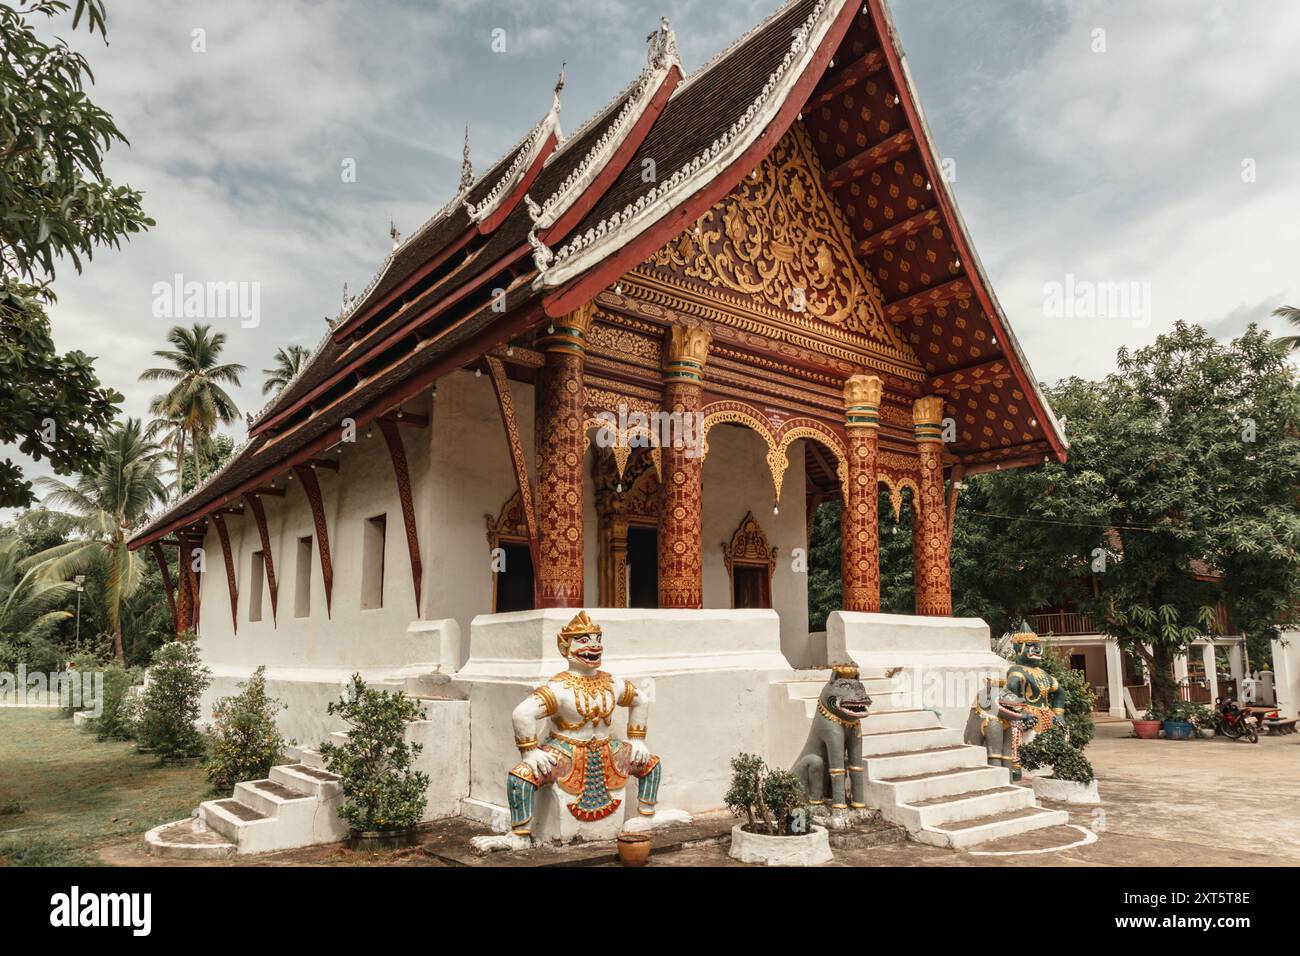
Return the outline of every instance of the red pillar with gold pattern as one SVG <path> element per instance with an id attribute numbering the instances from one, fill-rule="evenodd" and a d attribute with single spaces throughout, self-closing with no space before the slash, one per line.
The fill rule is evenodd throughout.
<path id="1" fill-rule="evenodd" d="M 585 400 L 584 375 L 585 341 L 594 313 L 594 303 L 590 303 L 557 320 L 539 343 L 546 357 L 543 367 L 539 370 L 536 387 L 536 458 L 537 492 L 535 501 L 538 539 L 537 596 L 540 607 L 580 607 L 584 604 L 583 521 L 584 486 L 583 479 Z"/>
<path id="2" fill-rule="evenodd" d="M 943 399 L 939 396 L 927 396 L 914 401 L 913 416 L 919 459 L 919 499 L 916 504 L 913 534 L 916 614 L 930 616 L 950 616 L 952 612 L 950 561 L 942 455 L 942 431 Z"/>
<path id="3" fill-rule="evenodd" d="M 877 476 L 879 413 L 883 384 L 879 376 L 858 374 L 846 380 L 844 388 L 848 453 L 847 471 L 841 527 L 842 569 L 842 606 L 845 611 L 876 612 L 880 611 L 880 589 Z"/>
<path id="4" fill-rule="evenodd" d="M 698 323 L 681 323 L 670 328 L 665 350 L 663 410 L 673 414 L 670 434 L 660 435 L 667 440 L 662 447 L 662 489 L 658 533 L 658 603 L 661 608 L 702 608 L 701 496 L 702 454 L 704 437 L 695 425 L 702 402 L 703 372 L 712 335 Z"/>

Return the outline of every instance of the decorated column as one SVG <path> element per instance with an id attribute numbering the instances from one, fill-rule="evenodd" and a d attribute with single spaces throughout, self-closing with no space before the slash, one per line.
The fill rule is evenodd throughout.
<path id="1" fill-rule="evenodd" d="M 942 431 L 943 399 L 939 396 L 928 396 L 914 401 L 913 415 L 919 460 L 919 499 L 916 504 L 913 534 L 916 614 L 930 616 L 950 616 L 952 611 L 950 576 L 950 562 L 942 456 Z"/>
<path id="2" fill-rule="evenodd" d="M 584 604 L 583 545 L 583 477 L 585 401 L 584 377 L 585 339 L 594 314 L 594 303 L 589 303 L 555 322 L 539 343 L 545 354 L 545 363 L 539 371 L 536 388 L 536 444 L 538 565 L 535 571 L 540 607 L 578 607 Z"/>
<path id="3" fill-rule="evenodd" d="M 877 466 L 878 450 L 879 412 L 883 383 L 878 376 L 859 374 L 849 377 L 844 387 L 848 452 L 847 477 L 841 526 L 842 568 L 842 606 L 845 611 L 878 612 L 880 608 Z"/>
<path id="4" fill-rule="evenodd" d="M 697 416 L 701 407 L 703 376 L 711 335 L 701 324 L 683 323 L 670 328 L 665 349 L 663 410 L 671 414 L 669 432 L 660 434 L 663 441 L 661 509 L 658 530 L 658 603 L 661 608 L 702 608 L 701 499 L 702 452 L 704 437 L 697 425 Z"/>

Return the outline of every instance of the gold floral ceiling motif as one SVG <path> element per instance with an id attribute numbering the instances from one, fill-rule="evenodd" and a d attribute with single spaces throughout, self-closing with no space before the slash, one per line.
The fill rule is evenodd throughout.
<path id="1" fill-rule="evenodd" d="M 748 295 L 785 312 L 804 313 L 841 330 L 862 335 L 907 356 L 913 352 L 886 317 L 881 293 L 853 252 L 853 237 L 836 202 L 823 190 L 821 165 L 801 125 L 792 127 L 755 171 L 689 229 L 657 251 L 646 264 L 707 285 Z"/>

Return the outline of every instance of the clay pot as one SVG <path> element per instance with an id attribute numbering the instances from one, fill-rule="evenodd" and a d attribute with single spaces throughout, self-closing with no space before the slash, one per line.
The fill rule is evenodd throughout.
<path id="1" fill-rule="evenodd" d="M 1161 722 L 1157 720 L 1133 720 L 1132 723 L 1136 736 L 1142 739 L 1157 739 L 1160 731 Z"/>
<path id="2" fill-rule="evenodd" d="M 416 845 L 418 841 L 418 830 L 414 827 L 405 829 L 386 831 L 350 831 L 348 843 L 350 850 L 368 852 L 391 851 Z"/>
<path id="3" fill-rule="evenodd" d="M 638 833 L 621 833 L 617 839 L 617 854 L 622 865 L 630 867 L 637 867 L 646 865 L 650 856 L 652 844 L 649 835 Z"/>

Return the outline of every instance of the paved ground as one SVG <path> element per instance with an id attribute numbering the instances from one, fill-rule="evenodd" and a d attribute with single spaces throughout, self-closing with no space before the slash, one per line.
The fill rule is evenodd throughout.
<path id="1" fill-rule="evenodd" d="M 1149 741 L 1132 738 L 1129 722 L 1100 723 L 1097 736 L 1087 752 L 1097 771 L 1103 802 L 1099 808 L 1071 808 L 1071 824 L 979 846 L 973 851 L 953 851 L 905 842 L 858 850 L 838 850 L 833 866 L 995 866 L 1007 863 L 1076 866 L 1292 866 L 1300 863 L 1300 815 L 1295 812 L 1300 791 L 1300 735 L 1262 739 L 1258 745 L 1225 740 Z M 352 854 L 338 845 L 236 860 L 223 865 L 433 865 L 614 865 L 611 846 L 593 845 L 576 850 L 544 850 L 522 857 L 505 854 L 481 860 L 463 851 L 469 836 L 484 830 L 463 820 L 443 821 L 425 830 L 422 847 L 393 854 Z M 740 866 L 727 856 L 724 836 L 731 819 L 720 815 L 701 818 L 695 828 L 662 835 L 652 866 Z M 153 865 L 135 841 L 122 840 L 105 847 L 101 855 L 106 864 Z"/>

